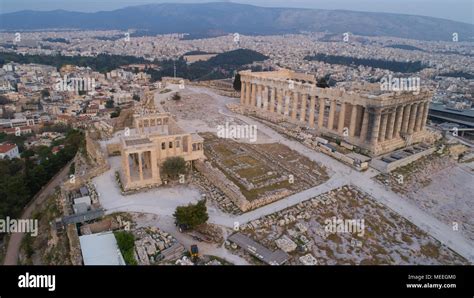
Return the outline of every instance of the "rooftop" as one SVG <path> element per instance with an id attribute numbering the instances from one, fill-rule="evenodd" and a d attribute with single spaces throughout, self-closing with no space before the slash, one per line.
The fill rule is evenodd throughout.
<path id="1" fill-rule="evenodd" d="M 200 135 L 196 134 L 192 133 L 194 134 L 191 134 L 191 138 L 193 142 L 203 142 L 204 140 Z"/>
<path id="2" fill-rule="evenodd" d="M 125 265 L 125 262 L 118 247 L 115 236 L 114 236 L 113 232 L 104 232 L 100 233 L 80 236 L 79 238 L 84 262 L 84 265 Z"/>
<path id="3" fill-rule="evenodd" d="M 16 144 L 4 143 L 2 144 L 0 144 L 0 153 L 4 153 L 8 152 L 13 149 L 17 147 L 17 145 Z"/>
<path id="4" fill-rule="evenodd" d="M 470 117 L 473 117 L 474 119 L 474 109 L 459 110 L 450 108 L 447 108 L 446 105 L 438 103 L 431 103 L 429 109 L 431 110 L 444 112 L 454 114 Z"/>
<path id="5" fill-rule="evenodd" d="M 229 241 L 233 242 L 266 263 L 272 265 L 280 265 L 285 263 L 289 258 L 288 254 L 281 250 L 272 251 L 260 244 L 248 237 L 240 233 L 235 233 L 228 238 Z"/>
<path id="6" fill-rule="evenodd" d="M 150 139 L 146 138 L 141 138 L 139 139 L 135 139 L 125 140 L 125 144 L 128 146 L 133 146 L 146 144 L 150 144 L 152 143 Z"/>

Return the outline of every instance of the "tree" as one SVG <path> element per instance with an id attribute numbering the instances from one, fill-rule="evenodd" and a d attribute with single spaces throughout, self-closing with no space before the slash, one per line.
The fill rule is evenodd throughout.
<path id="1" fill-rule="evenodd" d="M 316 87 L 323 88 L 329 88 L 329 85 L 326 78 L 324 77 L 323 77 L 318 80 L 316 85 L 318 86 Z"/>
<path id="2" fill-rule="evenodd" d="M 110 114 L 110 117 L 113 118 L 119 117 L 121 112 L 121 108 L 119 107 L 117 107 L 115 111 Z"/>
<path id="3" fill-rule="evenodd" d="M 132 99 L 136 101 L 140 101 L 140 96 L 138 94 L 134 94 L 132 98 Z"/>
<path id="4" fill-rule="evenodd" d="M 39 131 L 44 132 L 51 132 L 66 133 L 71 130 L 71 127 L 69 125 L 62 123 L 57 123 L 57 124 L 50 125 L 52 124 L 45 124 L 41 130 Z"/>
<path id="5" fill-rule="evenodd" d="M 114 102 L 111 98 L 110 100 L 107 100 L 105 106 L 107 109 L 115 108 L 114 107 Z"/>
<path id="6" fill-rule="evenodd" d="M 21 159 L 0 160 L 0 218 L 7 216 L 16 217 L 20 215 L 24 207 L 33 196 L 64 166 L 73 158 L 79 148 L 84 148 L 85 145 L 83 133 L 79 131 L 70 129 L 67 133 L 64 142 L 64 149 L 60 151 L 55 155 L 51 153 L 51 148 L 38 146 L 35 150 L 29 149 L 25 151 L 21 151 Z M 11 135 L 0 134 L 0 140 L 4 138 L 18 140 L 24 136 L 18 137 Z M 35 152 L 38 153 L 39 159 L 34 158 Z"/>
<path id="7" fill-rule="evenodd" d="M 207 211 L 206 204 L 206 200 L 201 200 L 195 204 L 190 204 L 187 206 L 181 206 L 177 207 L 175 212 L 173 215 L 178 225 L 186 225 L 188 228 L 193 229 L 198 226 L 205 223 L 209 218 Z"/>
<path id="8" fill-rule="evenodd" d="M 162 166 L 161 173 L 163 176 L 167 176 L 169 178 L 173 179 L 177 178 L 180 174 L 185 174 L 186 172 L 186 163 L 184 159 L 184 158 L 177 156 L 179 157 L 173 157 L 167 158 L 164 162 Z"/>
<path id="9" fill-rule="evenodd" d="M 49 97 L 50 95 L 50 93 L 48 89 L 43 89 L 41 92 L 41 97 L 44 98 Z"/>
<path id="10" fill-rule="evenodd" d="M 233 88 L 237 91 L 241 91 L 241 77 L 239 73 L 238 72 L 235 76 L 233 84 Z"/>

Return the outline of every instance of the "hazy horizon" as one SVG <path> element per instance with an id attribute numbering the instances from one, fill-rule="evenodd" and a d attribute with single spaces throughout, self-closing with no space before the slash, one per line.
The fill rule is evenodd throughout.
<path id="1" fill-rule="evenodd" d="M 397 0 L 396 2 L 388 0 L 335 0 L 331 1 L 309 0 L 292 0 L 288 1 L 278 0 L 243 0 L 221 1 L 197 0 L 70 0 L 66 1 L 62 0 L 3 0 L 0 4 L 0 13 L 6 13 L 24 10 L 33 10 L 46 11 L 59 9 L 82 12 L 93 12 L 118 9 L 129 6 L 158 3 L 198 3 L 221 2 L 229 2 L 268 7 L 283 7 L 302 8 L 325 9 L 333 10 L 340 9 L 358 11 L 391 13 L 415 15 L 434 17 L 447 19 L 467 23 L 474 24 L 474 1 L 470 0 L 452 0 L 448 1 L 440 0 Z"/>

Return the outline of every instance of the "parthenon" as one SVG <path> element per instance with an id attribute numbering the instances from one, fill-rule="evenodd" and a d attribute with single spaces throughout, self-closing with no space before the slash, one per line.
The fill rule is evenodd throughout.
<path id="1" fill-rule="evenodd" d="M 433 93 L 423 89 L 418 92 L 381 92 L 379 84 L 361 84 L 353 89 L 347 90 L 336 88 L 317 88 L 314 76 L 300 73 L 285 69 L 281 69 L 276 71 L 262 72 L 241 71 L 241 93 L 240 104 L 246 108 L 259 114 L 269 114 L 281 117 L 286 121 L 305 127 L 320 135 L 330 135 L 343 139 L 352 144 L 370 151 L 374 156 L 391 151 L 422 140 L 426 137 L 425 126 L 428 114 L 428 106 Z"/>

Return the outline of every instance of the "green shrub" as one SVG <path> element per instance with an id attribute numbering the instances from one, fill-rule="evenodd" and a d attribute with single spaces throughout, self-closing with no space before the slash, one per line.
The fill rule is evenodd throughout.
<path id="1" fill-rule="evenodd" d="M 125 231 L 115 231 L 114 234 L 118 245 L 122 255 L 127 265 L 137 265 L 137 262 L 134 256 L 134 248 L 135 244 L 134 243 L 135 239 L 133 234 L 131 232 Z"/>

